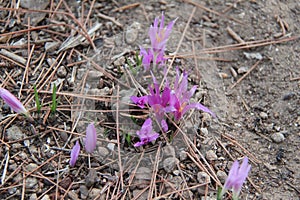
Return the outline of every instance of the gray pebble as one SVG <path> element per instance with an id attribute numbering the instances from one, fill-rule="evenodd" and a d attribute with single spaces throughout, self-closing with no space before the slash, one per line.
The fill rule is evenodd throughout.
<path id="1" fill-rule="evenodd" d="M 35 189 L 35 187 L 36 187 L 38 182 L 37 178 L 31 177 L 27 177 L 25 181 L 26 185 L 25 184 L 26 189 Z"/>
<path id="2" fill-rule="evenodd" d="M 11 141 L 23 139 L 26 135 L 22 132 L 18 126 L 13 125 L 13 126 L 7 129 L 7 137 L 9 141 Z"/>
<path id="3" fill-rule="evenodd" d="M 34 163 L 29 163 L 31 164 L 28 164 L 25 168 L 27 172 L 31 172 L 35 170 L 38 166 L 38 165 Z"/>
<path id="4" fill-rule="evenodd" d="M 48 196 L 46 193 L 46 196 L 45 194 L 41 200 L 50 200 L 49 194 Z"/>
<path id="5" fill-rule="evenodd" d="M 88 77 L 89 79 L 98 80 L 105 75 L 101 72 L 96 70 L 92 70 L 88 72 Z"/>
<path id="6" fill-rule="evenodd" d="M 262 119 L 267 119 L 268 118 L 268 114 L 264 112 L 262 112 L 261 111 L 260 116 Z"/>
<path id="7" fill-rule="evenodd" d="M 98 153 L 100 157 L 100 158 L 104 159 L 109 153 L 109 150 L 107 148 L 103 147 L 98 147 Z"/>
<path id="8" fill-rule="evenodd" d="M 60 78 L 65 78 L 67 74 L 67 70 L 66 69 L 63 65 L 59 67 L 57 71 L 57 76 Z"/>
<path id="9" fill-rule="evenodd" d="M 57 49 L 60 45 L 60 43 L 58 42 L 46 42 L 45 45 L 45 51 L 48 52 L 52 52 Z"/>
<path id="10" fill-rule="evenodd" d="M 80 185 L 79 190 L 80 191 L 80 195 L 81 199 L 86 199 L 89 192 L 88 188 L 84 185 Z"/>
<path id="11" fill-rule="evenodd" d="M 216 154 L 213 150 L 210 150 L 206 152 L 206 159 L 210 161 L 217 160 L 217 158 L 218 158 Z"/>
<path id="12" fill-rule="evenodd" d="M 91 200 L 96 199 L 97 196 L 101 193 L 101 189 L 95 188 L 94 188 L 89 192 L 88 199 Z"/>
<path id="13" fill-rule="evenodd" d="M 239 68 L 238 69 L 238 74 L 243 74 L 247 72 L 248 72 L 248 67 L 241 67 Z"/>
<path id="14" fill-rule="evenodd" d="M 174 147 L 170 145 L 166 145 L 163 149 L 163 151 L 162 149 L 164 157 L 175 157 L 175 148 Z"/>
<path id="15" fill-rule="evenodd" d="M 205 172 L 198 172 L 197 177 L 197 181 L 198 179 L 199 184 L 203 184 L 209 182 L 210 182 L 210 176 Z"/>
<path id="16" fill-rule="evenodd" d="M 141 28 L 141 24 L 137 22 L 135 22 L 126 30 L 125 39 L 128 44 L 133 44 L 136 40 L 138 36 L 139 31 Z"/>
<path id="17" fill-rule="evenodd" d="M 179 153 L 179 157 L 180 161 L 183 161 L 187 159 L 187 152 L 186 151 L 182 151 Z"/>
<path id="18" fill-rule="evenodd" d="M 208 131 L 207 128 L 200 128 L 201 134 L 202 132 L 204 136 L 207 136 L 208 135 Z"/>
<path id="19" fill-rule="evenodd" d="M 272 133 L 271 138 L 272 140 L 277 143 L 283 142 L 285 140 L 285 136 L 280 132 L 277 132 L 273 134 Z"/>
<path id="20" fill-rule="evenodd" d="M 30 195 L 29 200 L 36 200 L 37 198 L 37 194 L 34 193 Z"/>
<path id="21" fill-rule="evenodd" d="M 227 175 L 224 171 L 218 170 L 217 172 L 217 176 L 221 182 L 221 183 L 225 183 L 226 179 L 227 179 Z"/>
<path id="22" fill-rule="evenodd" d="M 95 169 L 90 169 L 88 174 L 85 179 L 85 185 L 88 187 L 90 187 L 96 183 L 98 178 L 97 173 Z"/>
<path id="23" fill-rule="evenodd" d="M 171 173 L 179 162 L 179 160 L 177 158 L 173 157 L 170 157 L 166 158 L 163 162 L 163 166 L 164 170 L 168 173 Z"/>

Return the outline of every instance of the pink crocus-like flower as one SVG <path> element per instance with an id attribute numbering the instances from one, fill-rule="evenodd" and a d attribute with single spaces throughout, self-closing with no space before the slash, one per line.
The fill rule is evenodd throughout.
<path id="1" fill-rule="evenodd" d="M 171 94 L 170 97 L 170 104 L 175 110 L 174 112 L 173 110 L 174 117 L 176 121 L 180 120 L 185 113 L 189 110 L 193 108 L 195 108 L 211 114 L 211 115 L 215 117 L 215 114 L 208 109 L 208 108 L 199 103 L 190 103 L 190 99 L 194 94 L 197 88 L 197 86 L 193 86 L 189 92 L 188 89 L 188 75 L 185 71 L 184 73 L 183 71 L 182 78 L 180 73 L 178 67 L 176 70 L 176 76 L 174 84 L 174 89 Z M 180 79 L 181 76 L 181 81 Z"/>
<path id="2" fill-rule="evenodd" d="M 151 62 L 153 62 L 155 66 L 159 63 L 159 65 L 165 61 L 164 55 L 166 44 L 172 30 L 172 28 L 176 20 L 176 19 L 172 21 L 165 27 L 164 26 L 164 15 L 162 12 L 162 15 L 159 26 L 159 18 L 155 18 L 153 26 L 151 24 L 149 31 L 149 35 L 151 42 L 151 47 L 147 50 L 142 47 L 140 47 L 140 54 L 143 58 L 142 63 L 146 72 L 148 69 L 149 71 Z"/>
<path id="3" fill-rule="evenodd" d="M 242 186 L 246 179 L 251 168 L 251 165 L 248 164 L 248 159 L 249 158 L 245 157 L 242 162 L 241 166 L 239 166 L 239 162 L 237 160 L 235 161 L 234 162 L 230 170 L 227 178 L 221 193 L 223 195 L 226 191 L 227 190 L 232 189 L 233 193 L 233 199 L 238 199 L 238 196 L 241 190 Z"/>
<path id="4" fill-rule="evenodd" d="M 132 97 L 130 98 L 132 102 L 133 102 L 138 106 L 143 109 L 145 107 L 145 103 L 146 105 L 148 101 L 148 97 L 146 96 L 138 97 L 134 96 L 130 96 Z"/>
<path id="5" fill-rule="evenodd" d="M 86 130 L 85 147 L 85 148 L 88 153 L 92 153 L 96 147 L 97 137 L 97 135 L 95 127 L 93 123 L 89 124 Z"/>
<path id="6" fill-rule="evenodd" d="M 159 137 L 159 134 L 153 131 L 152 122 L 152 121 L 149 117 L 144 123 L 141 128 L 140 131 L 137 131 L 137 134 L 140 139 L 140 142 L 135 143 L 134 146 L 137 147 L 144 145 L 155 140 Z"/>
<path id="7" fill-rule="evenodd" d="M 70 154 L 71 159 L 70 157 L 70 161 L 69 163 L 71 167 L 74 167 L 78 158 L 80 151 L 80 145 L 78 141 L 76 141 L 76 143 L 73 147 L 71 151 L 71 156 Z"/>
<path id="8" fill-rule="evenodd" d="M 151 42 L 151 46 L 153 50 L 153 52 L 160 52 L 165 50 L 165 47 L 170 34 L 173 26 L 176 20 L 176 19 L 172 21 L 165 27 L 164 26 L 164 15 L 162 12 L 162 16 L 160 21 L 160 25 L 158 27 L 159 22 L 159 18 L 155 18 L 153 26 L 151 25 L 150 29 L 149 30 L 149 34 Z"/>
<path id="9" fill-rule="evenodd" d="M 7 90 L 3 88 L 0 88 L 0 95 L 1 97 L 10 108 L 16 112 L 20 114 L 23 114 L 27 116 L 29 115 L 28 112 L 20 101 L 11 93 Z"/>

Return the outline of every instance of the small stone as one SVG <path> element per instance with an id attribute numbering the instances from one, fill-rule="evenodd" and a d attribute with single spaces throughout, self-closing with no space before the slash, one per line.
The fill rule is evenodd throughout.
<path id="1" fill-rule="evenodd" d="M 104 159 L 108 154 L 109 156 L 109 150 L 107 148 L 103 147 L 99 146 L 101 147 L 98 147 L 98 153 L 100 157 L 100 158 Z"/>
<path id="2" fill-rule="evenodd" d="M 36 168 L 37 170 L 38 165 L 34 163 L 29 163 L 31 164 L 28 164 L 25 168 L 27 172 L 31 172 L 35 170 Z"/>
<path id="3" fill-rule="evenodd" d="M 29 200 L 36 200 L 37 198 L 37 194 L 34 193 L 30 195 Z"/>
<path id="4" fill-rule="evenodd" d="M 48 52 L 52 52 L 56 50 L 60 45 L 60 43 L 58 42 L 46 42 L 45 45 L 45 51 Z"/>
<path id="5" fill-rule="evenodd" d="M 163 153 L 164 157 L 172 157 L 170 156 L 175 157 L 175 148 L 174 147 L 170 145 L 165 145 L 167 146 L 163 147 Z"/>
<path id="6" fill-rule="evenodd" d="M 238 74 L 243 74 L 247 72 L 248 72 L 248 67 L 242 67 L 238 68 L 238 72 L 237 70 Z"/>
<path id="7" fill-rule="evenodd" d="M 221 182 L 221 183 L 225 183 L 226 179 L 227 179 L 227 175 L 224 171 L 218 170 L 217 172 L 217 176 Z"/>
<path id="8" fill-rule="evenodd" d="M 277 132 L 273 134 L 272 133 L 271 138 L 272 140 L 277 143 L 283 142 L 285 140 L 285 136 L 280 132 Z"/>
<path id="9" fill-rule="evenodd" d="M 90 79 L 94 80 L 98 80 L 105 75 L 101 72 L 96 70 L 93 70 L 88 72 L 88 77 L 90 81 Z"/>
<path id="10" fill-rule="evenodd" d="M 217 158 L 218 158 L 216 154 L 213 150 L 210 150 L 206 152 L 206 156 L 207 160 L 212 161 L 217 160 Z"/>
<path id="11" fill-rule="evenodd" d="M 11 141 L 23 139 L 26 135 L 22 132 L 18 126 L 13 125 L 13 126 L 7 129 L 7 137 L 9 141 Z"/>
<path id="12" fill-rule="evenodd" d="M 187 152 L 186 151 L 182 151 L 179 153 L 179 157 L 180 161 L 183 161 L 187 159 Z"/>
<path id="13" fill-rule="evenodd" d="M 210 181 L 210 176 L 205 172 L 198 172 L 197 177 L 197 181 L 198 179 L 199 184 L 209 183 Z"/>
<path id="14" fill-rule="evenodd" d="M 261 60 L 263 58 L 261 54 L 259 53 L 250 53 L 244 52 L 244 56 L 245 55 L 247 59 L 254 59 Z"/>
<path id="15" fill-rule="evenodd" d="M 141 28 L 141 24 L 137 22 L 135 22 L 126 30 L 125 39 L 128 44 L 133 44 L 136 40 L 138 36 L 139 31 Z"/>
<path id="16" fill-rule="evenodd" d="M 38 180 L 35 178 L 31 177 L 27 177 L 25 183 L 26 183 L 25 187 L 27 188 L 25 189 L 33 189 L 37 186 Z"/>
<path id="17" fill-rule="evenodd" d="M 95 188 L 94 188 L 89 192 L 88 199 L 91 200 L 96 199 L 96 196 L 97 198 L 100 193 L 101 193 L 101 189 Z"/>
<path id="18" fill-rule="evenodd" d="M 203 184 L 207 183 L 208 184 L 210 183 L 210 179 L 211 179 L 209 175 L 205 172 L 198 172 L 197 176 L 197 180 L 199 184 Z M 206 190 L 205 184 L 204 186 L 198 188 L 198 192 L 202 195 L 205 194 Z"/>
<path id="19" fill-rule="evenodd" d="M 80 198 L 82 199 L 86 199 L 88 194 L 89 194 L 89 192 L 88 188 L 84 185 L 80 185 L 79 190 L 80 194 Z"/>
<path id="20" fill-rule="evenodd" d="M 261 111 L 260 116 L 262 119 L 267 119 L 268 118 L 268 114 L 264 112 L 262 112 Z"/>
<path id="21" fill-rule="evenodd" d="M 202 132 L 204 136 L 207 136 L 208 135 L 208 131 L 207 128 L 200 128 L 201 134 Z"/>
<path id="22" fill-rule="evenodd" d="M 163 166 L 164 170 L 168 173 L 171 173 L 179 162 L 179 160 L 177 158 L 173 157 L 170 157 L 166 158 L 163 162 Z"/>
<path id="23" fill-rule="evenodd" d="M 77 194 L 75 192 L 71 191 L 68 192 L 68 197 L 73 200 L 78 200 L 79 199 Z"/>
<path id="24" fill-rule="evenodd" d="M 67 74 L 67 70 L 66 69 L 63 65 L 59 67 L 57 71 L 57 76 L 60 78 L 65 78 Z"/>
<path id="25" fill-rule="evenodd" d="M 106 145 L 108 146 L 106 147 L 112 151 L 114 151 L 115 145 L 114 143 L 109 143 Z"/>
<path id="26" fill-rule="evenodd" d="M 173 173 L 176 177 L 177 176 L 180 174 L 180 171 L 178 170 L 174 170 Z"/>
<path id="27" fill-rule="evenodd" d="M 96 183 L 98 178 L 97 173 L 98 172 L 94 169 L 90 169 L 88 174 L 85 179 L 85 185 L 88 187 L 90 187 Z"/>

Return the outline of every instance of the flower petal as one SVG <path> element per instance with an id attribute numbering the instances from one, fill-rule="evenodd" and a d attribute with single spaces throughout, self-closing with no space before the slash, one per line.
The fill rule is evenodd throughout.
<path id="1" fill-rule="evenodd" d="M 20 114 L 24 114 L 24 115 L 28 116 L 28 112 L 20 101 L 11 93 L 7 90 L 3 88 L 0 88 L 0 95 L 1 97 L 10 108 L 16 112 Z"/>
<path id="2" fill-rule="evenodd" d="M 86 131 L 85 148 L 88 153 L 92 153 L 96 147 L 97 137 L 97 135 L 95 127 L 93 123 L 92 123 L 90 124 L 89 124 L 86 130 Z"/>
<path id="3" fill-rule="evenodd" d="M 71 167 L 74 167 L 78 158 L 80 151 L 80 146 L 78 141 L 76 141 L 76 143 L 73 147 L 71 151 L 70 157 L 70 161 L 69 163 Z"/>

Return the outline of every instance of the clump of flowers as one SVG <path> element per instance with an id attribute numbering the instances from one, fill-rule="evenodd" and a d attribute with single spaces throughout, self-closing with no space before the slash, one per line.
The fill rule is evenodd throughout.
<path id="1" fill-rule="evenodd" d="M 239 162 L 237 160 L 235 161 L 234 162 L 230 170 L 227 178 L 225 182 L 224 186 L 222 190 L 218 196 L 217 200 L 221 200 L 226 191 L 232 189 L 233 195 L 233 200 L 238 200 L 238 197 L 241 190 L 242 186 L 246 179 L 251 168 L 251 165 L 248 164 L 248 159 L 249 158 L 245 157 L 242 162 L 241 166 L 239 166 Z"/>
<path id="2" fill-rule="evenodd" d="M 149 85 L 149 95 L 139 97 L 133 96 L 131 98 L 132 102 L 139 106 L 140 108 L 144 108 L 147 103 L 151 110 L 155 115 L 156 119 L 161 126 L 164 132 L 168 131 L 168 126 L 165 118 L 165 114 L 169 114 L 172 118 L 173 115 L 175 121 L 179 121 L 184 115 L 187 111 L 194 108 L 195 109 L 201 110 L 210 114 L 215 117 L 215 114 L 206 107 L 200 103 L 191 103 L 190 100 L 194 94 L 198 86 L 194 86 L 188 91 L 188 75 L 186 72 L 180 73 L 178 67 L 176 70 L 176 76 L 173 89 L 171 89 L 167 80 L 165 85 L 162 89 L 162 92 L 160 92 L 159 85 L 156 80 L 152 73 L 153 81 L 153 87 Z"/>
<path id="3" fill-rule="evenodd" d="M 165 50 L 167 41 L 169 37 L 176 19 L 172 21 L 165 27 L 164 26 L 164 15 L 162 12 L 162 15 L 159 26 L 159 18 L 155 18 L 154 23 L 154 24 L 150 26 L 149 33 L 148 32 L 150 39 L 151 43 L 151 47 L 147 50 L 142 47 L 140 47 L 140 54 L 143 58 L 142 63 L 144 67 L 145 71 L 150 70 L 150 66 L 152 61 L 154 65 L 154 66 L 158 65 L 164 61 L 165 60 L 164 55 Z"/>
<path id="4" fill-rule="evenodd" d="M 3 88 L 0 88 L 0 96 L 9 107 L 14 111 L 19 114 L 23 114 L 28 117 L 29 115 L 29 113 L 20 101 L 11 93 L 7 90 Z"/>
<path id="5" fill-rule="evenodd" d="M 90 153 L 89 154 L 93 153 L 94 149 L 96 148 L 97 136 L 96 130 L 94 125 L 95 124 L 91 123 L 87 126 L 86 130 L 85 147 L 86 152 Z M 76 143 L 73 147 L 71 151 L 70 157 L 70 161 L 69 163 L 71 167 L 74 167 L 78 158 L 80 150 L 80 146 L 78 141 L 76 141 Z"/>

